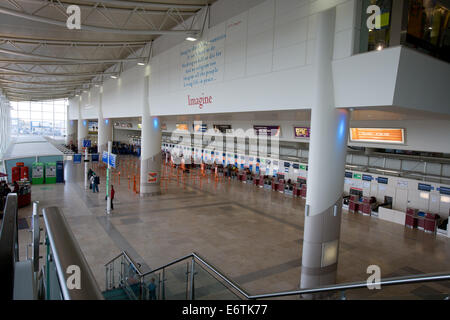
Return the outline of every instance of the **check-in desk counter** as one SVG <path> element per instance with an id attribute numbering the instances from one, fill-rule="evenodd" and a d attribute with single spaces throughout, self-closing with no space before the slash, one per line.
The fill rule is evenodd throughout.
<path id="1" fill-rule="evenodd" d="M 437 225 L 440 218 L 439 215 L 431 213 L 426 213 L 413 208 L 407 208 L 406 212 L 405 221 L 405 226 L 412 228 L 416 228 L 424 231 L 430 233 L 435 233 L 437 230 Z"/>

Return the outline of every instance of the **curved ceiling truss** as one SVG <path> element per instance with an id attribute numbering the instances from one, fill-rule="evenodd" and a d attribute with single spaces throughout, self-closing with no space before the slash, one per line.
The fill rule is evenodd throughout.
<path id="1" fill-rule="evenodd" d="M 33 100 L 58 96 L 70 97 L 101 83 L 107 78 L 119 76 L 124 69 L 124 65 L 135 64 L 147 64 L 151 56 L 153 39 L 162 35 L 178 35 L 201 36 L 209 15 L 209 5 L 216 0 L 171 0 L 166 3 L 147 0 L 134 1 L 114 0 L 5 0 L 0 2 L 0 86 L 10 100 Z M 67 9 L 70 5 L 78 5 L 81 10 L 81 30 L 69 30 L 66 25 L 68 16 Z M 2 32 L 2 17 L 9 17 L 9 21 L 17 24 L 17 29 Z"/>

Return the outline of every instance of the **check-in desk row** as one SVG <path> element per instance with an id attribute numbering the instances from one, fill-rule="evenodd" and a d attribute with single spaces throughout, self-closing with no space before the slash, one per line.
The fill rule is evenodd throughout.
<path id="1" fill-rule="evenodd" d="M 431 213 L 426 213 L 417 209 L 411 208 L 406 208 L 405 226 L 412 228 L 416 228 L 424 231 L 430 233 L 435 233 L 437 230 L 437 226 L 440 219 L 439 215 Z"/>
<path id="2" fill-rule="evenodd" d="M 294 183 L 289 187 L 284 179 L 276 180 L 278 179 L 272 178 L 266 179 L 262 176 L 253 176 L 248 175 L 244 172 L 240 172 L 238 175 L 238 180 L 242 182 L 250 185 L 252 184 L 261 188 L 269 189 L 273 191 L 277 191 L 286 195 L 290 196 L 301 197 L 306 198 L 307 187 L 305 183 L 299 184 L 301 183 Z"/>
<path id="3" fill-rule="evenodd" d="M 372 197 L 360 197 L 357 195 L 350 195 L 348 211 L 355 213 L 361 213 L 367 215 L 371 215 L 372 211 L 375 207 L 377 205 L 376 200 L 376 198 Z"/>

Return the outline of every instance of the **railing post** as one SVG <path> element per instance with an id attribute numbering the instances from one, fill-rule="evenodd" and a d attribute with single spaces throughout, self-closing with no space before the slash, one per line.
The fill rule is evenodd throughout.
<path id="1" fill-rule="evenodd" d="M 194 281 L 195 263 L 194 257 L 193 256 L 191 263 L 191 267 L 190 284 L 190 295 L 189 300 L 194 300 L 195 298 L 195 294 L 194 289 L 195 291 Z"/>
<path id="2" fill-rule="evenodd" d="M 345 290 L 342 290 L 341 293 L 341 299 L 339 300 L 347 300 L 346 297 L 346 295 Z"/>
<path id="3" fill-rule="evenodd" d="M 140 276 L 140 300 L 143 300 L 144 294 L 144 283 L 143 278 L 144 277 Z"/>
<path id="4" fill-rule="evenodd" d="M 108 283 L 108 274 L 109 264 L 105 269 L 105 290 L 109 290 Z"/>
<path id="5" fill-rule="evenodd" d="M 161 289 L 162 293 L 162 300 L 165 300 L 165 268 L 163 268 L 162 273 L 162 291 Z"/>

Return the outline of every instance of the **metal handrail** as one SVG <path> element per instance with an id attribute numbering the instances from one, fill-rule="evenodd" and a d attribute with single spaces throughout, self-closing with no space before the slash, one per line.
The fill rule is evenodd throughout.
<path id="1" fill-rule="evenodd" d="M 139 276 L 143 276 L 144 275 L 140 269 L 137 265 L 137 263 L 130 257 L 126 251 L 122 251 L 122 252 L 108 262 L 103 266 L 107 267 L 107 266 L 112 263 L 119 258 L 123 256 L 124 256 L 137 272 Z"/>
<path id="2" fill-rule="evenodd" d="M 14 281 L 15 263 L 19 260 L 18 241 L 18 197 L 16 193 L 9 193 L 7 196 L 3 219 L 0 230 L 0 273 L 5 278 L 0 288 L 0 299 L 5 300 L 12 300 L 14 296 Z"/>
<path id="3" fill-rule="evenodd" d="M 353 282 L 327 286 L 323 286 L 314 288 L 309 288 L 290 291 L 253 295 L 248 294 L 246 291 L 216 268 L 197 253 L 193 252 L 193 253 L 172 261 L 162 266 L 143 274 L 142 277 L 144 277 L 187 259 L 192 258 L 196 259 L 199 261 L 221 279 L 247 299 L 252 300 L 287 296 L 339 291 L 343 291 L 348 290 L 372 287 L 381 286 L 391 286 L 396 285 L 418 283 L 436 281 L 450 281 L 450 273 L 448 272 L 424 274 L 398 277 L 394 277 L 383 279 L 377 282 L 373 282 L 369 283 L 366 281 Z"/>
<path id="4" fill-rule="evenodd" d="M 81 250 L 77 241 L 60 209 L 56 207 L 48 207 L 43 209 L 43 213 L 47 235 L 56 269 L 62 296 L 65 300 L 103 300 L 104 298 L 91 270 Z M 77 266 L 79 269 L 81 288 L 76 288 L 70 289 L 67 285 L 67 281 L 70 275 L 67 272 L 69 266 Z"/>

